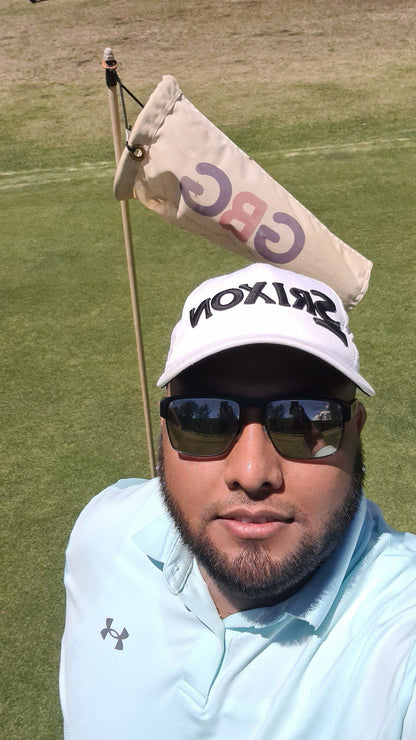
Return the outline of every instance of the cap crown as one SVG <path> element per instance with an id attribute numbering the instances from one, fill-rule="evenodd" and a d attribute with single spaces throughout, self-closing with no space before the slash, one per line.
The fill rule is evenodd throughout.
<path id="1" fill-rule="evenodd" d="M 356 383 L 365 393 L 371 395 L 375 392 L 359 373 L 359 355 L 349 328 L 347 314 L 338 295 L 325 284 L 312 278 L 264 263 L 255 263 L 235 272 L 207 280 L 195 289 L 185 301 L 181 319 L 172 331 L 171 344 L 165 370 L 158 382 L 159 387 L 165 385 L 184 370 L 199 361 L 218 352 L 235 347 L 253 344 L 276 344 L 297 348 L 324 360 Z"/>

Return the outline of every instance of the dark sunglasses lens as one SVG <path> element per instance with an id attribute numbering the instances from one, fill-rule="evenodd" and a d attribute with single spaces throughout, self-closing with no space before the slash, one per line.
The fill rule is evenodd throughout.
<path id="1" fill-rule="evenodd" d="M 342 440 L 343 428 L 343 418 L 342 409 L 339 403 L 333 400 L 305 400 L 279 400 L 270 402 L 266 409 L 266 424 L 271 440 L 278 451 L 283 455 L 290 458 L 305 459 L 315 459 L 328 456 L 337 451 Z"/>
<path id="2" fill-rule="evenodd" d="M 166 418 L 169 437 L 173 448 L 185 454 L 200 457 L 218 456 L 224 453 L 229 449 L 238 430 L 239 418 L 239 406 L 237 402 L 230 400 L 218 398 L 191 398 L 187 399 L 177 399 L 170 402 L 168 408 Z"/>

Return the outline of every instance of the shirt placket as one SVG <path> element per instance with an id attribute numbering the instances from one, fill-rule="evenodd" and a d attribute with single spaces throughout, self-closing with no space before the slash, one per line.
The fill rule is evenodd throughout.
<path id="1" fill-rule="evenodd" d="M 165 574 L 170 590 L 177 595 L 200 625 L 197 637 L 194 641 L 182 667 L 179 689 L 202 708 L 206 706 L 212 688 L 219 673 L 225 654 L 225 630 L 224 625 L 216 609 L 213 601 L 196 565 L 181 543 L 176 542 L 164 567 Z"/>

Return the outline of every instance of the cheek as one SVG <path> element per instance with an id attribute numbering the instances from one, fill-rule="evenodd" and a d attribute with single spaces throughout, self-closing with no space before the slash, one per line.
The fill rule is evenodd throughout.
<path id="1" fill-rule="evenodd" d="M 292 475 L 288 472 L 285 481 L 285 492 L 293 504 L 298 507 L 308 519 L 313 528 L 326 521 L 343 503 L 351 488 L 351 473 L 346 468 L 346 462 L 341 457 L 341 452 L 337 454 L 338 460 L 330 463 L 314 463 L 306 464 L 298 463 L 296 469 L 291 471 Z"/>
<path id="2" fill-rule="evenodd" d="M 351 491 L 359 435 L 351 421 L 345 428 L 342 447 L 336 454 L 325 461 L 312 463 L 303 466 L 303 479 L 305 490 L 310 492 L 313 501 L 310 505 L 314 507 L 316 512 L 324 519 L 340 506 Z"/>
<path id="3" fill-rule="evenodd" d="M 181 457 L 170 445 L 166 430 L 162 428 L 162 442 L 164 453 L 164 461 L 165 477 L 168 489 L 172 497 L 181 510 L 189 524 L 194 526 L 198 524 L 209 506 L 215 500 L 216 481 L 218 477 L 218 464 L 214 461 L 204 461 Z"/>

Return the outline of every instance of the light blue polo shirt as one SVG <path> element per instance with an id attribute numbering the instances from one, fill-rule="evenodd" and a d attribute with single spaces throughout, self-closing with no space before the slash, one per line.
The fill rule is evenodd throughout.
<path id="1" fill-rule="evenodd" d="M 279 605 L 246 611 L 221 620 L 195 562 L 181 540 L 160 499 L 158 479 L 150 481 L 126 480 L 111 486 L 90 502 L 76 523 L 68 546 L 65 579 L 67 594 L 67 615 L 62 647 L 60 687 L 66 740 L 322 740 L 416 740 L 416 536 L 395 531 L 387 526 L 377 506 L 364 499 L 344 541 L 302 590 Z"/>

